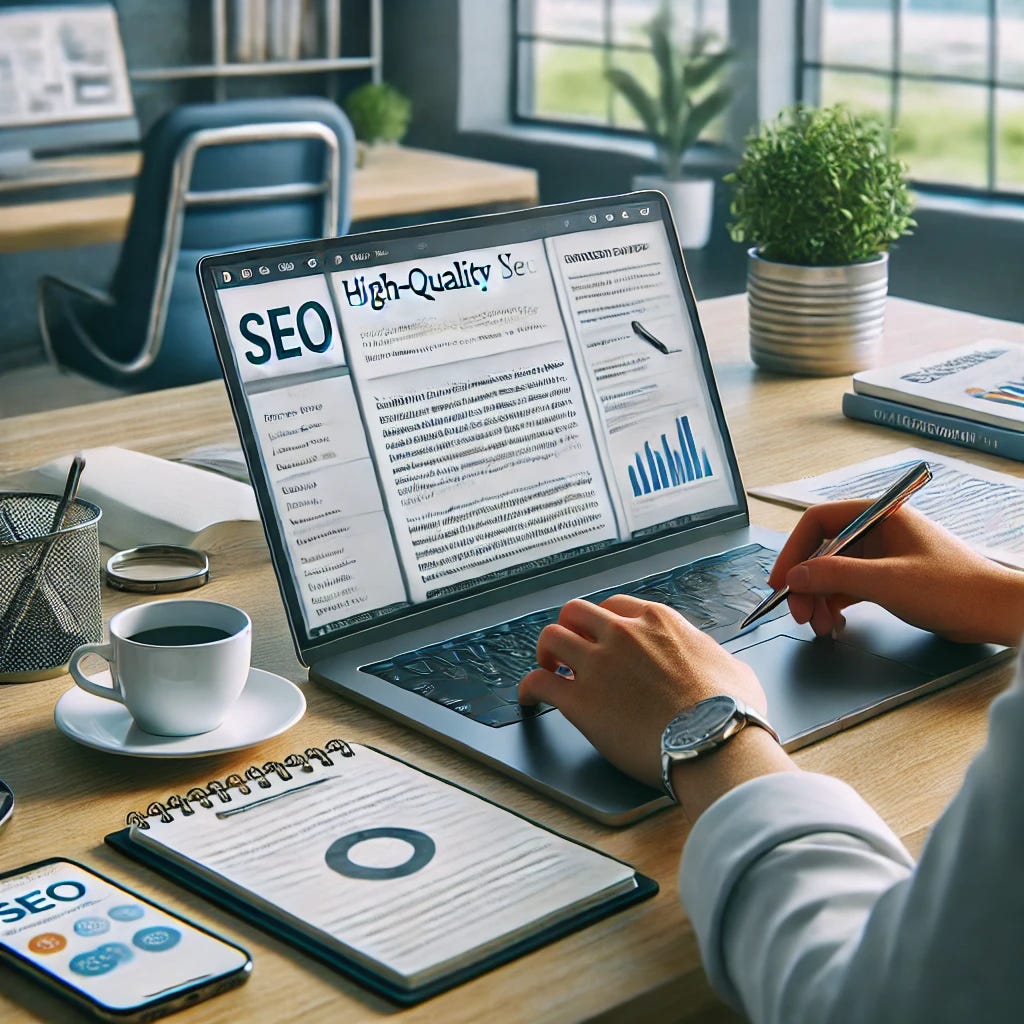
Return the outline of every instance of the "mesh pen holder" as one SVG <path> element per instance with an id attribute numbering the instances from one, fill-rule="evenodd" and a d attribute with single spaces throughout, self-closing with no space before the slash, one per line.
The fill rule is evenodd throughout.
<path id="1" fill-rule="evenodd" d="M 24 682 L 64 674 L 71 653 L 82 644 L 102 640 L 102 618 L 98 524 L 102 513 L 98 506 L 77 498 L 69 507 L 61 530 L 50 532 L 61 498 L 48 494 L 0 492 L 0 682 Z"/>

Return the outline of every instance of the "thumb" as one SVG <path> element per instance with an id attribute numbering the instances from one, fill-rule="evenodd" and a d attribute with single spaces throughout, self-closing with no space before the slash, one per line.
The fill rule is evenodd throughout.
<path id="1" fill-rule="evenodd" d="M 538 668 L 529 672 L 521 681 L 518 688 L 518 700 L 521 705 L 531 706 L 540 703 L 549 703 L 564 710 L 564 705 L 572 702 L 574 681 L 542 668 Z"/>
<path id="2" fill-rule="evenodd" d="M 888 559 L 867 559 L 836 556 L 829 556 L 810 559 L 793 567 L 786 576 L 786 583 L 793 594 L 826 595 L 844 594 L 856 599 L 878 602 L 885 594 L 889 565 Z"/>

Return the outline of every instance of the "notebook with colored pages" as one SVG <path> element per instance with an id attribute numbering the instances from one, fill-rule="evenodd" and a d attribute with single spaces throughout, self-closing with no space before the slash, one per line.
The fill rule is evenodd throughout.
<path id="1" fill-rule="evenodd" d="M 128 815 L 129 827 L 107 837 L 107 842 L 402 1004 L 417 1002 L 656 893 L 658 885 L 622 862 L 565 837 L 371 747 L 335 741 L 169 799 Z"/>
<path id="2" fill-rule="evenodd" d="M 819 642 L 782 607 L 744 632 L 739 624 L 769 591 L 767 579 L 782 537 L 750 526 L 745 495 L 703 332 L 667 203 L 659 192 L 640 193 L 212 256 L 199 262 L 199 276 L 229 396 L 298 655 L 316 681 L 418 729 L 604 822 L 623 824 L 668 804 L 668 797 L 617 772 L 556 709 L 519 707 L 517 684 L 534 663 L 538 635 L 567 599 L 624 592 L 667 603 L 756 668 L 767 690 L 771 720 L 789 747 L 798 746 L 967 673 L 995 650 L 946 644 L 872 608 L 853 609 L 842 641 Z"/>

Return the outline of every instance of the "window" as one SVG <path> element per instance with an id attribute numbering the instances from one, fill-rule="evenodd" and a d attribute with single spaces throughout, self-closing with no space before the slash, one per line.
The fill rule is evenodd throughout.
<path id="1" fill-rule="evenodd" d="M 647 24 L 661 6 L 661 0 L 517 0 L 515 7 L 516 30 L 515 119 L 528 122 L 591 127 L 635 134 L 641 126 L 628 104 L 611 89 L 605 78 L 605 69 L 621 64 L 647 83 L 655 82 L 655 70 L 646 33 Z M 723 46 L 729 38 L 728 23 L 729 0 L 670 0 L 675 30 L 681 46 L 686 44 L 697 33 L 709 33 Z M 714 125 L 709 128 L 708 138 L 718 137 Z"/>
<path id="2" fill-rule="evenodd" d="M 879 114 L 898 128 L 897 146 L 916 183 L 979 193 L 1024 196 L 1024 0 L 802 0 L 803 39 L 800 78 L 801 96 L 806 102 L 825 105 L 841 101 Z"/>

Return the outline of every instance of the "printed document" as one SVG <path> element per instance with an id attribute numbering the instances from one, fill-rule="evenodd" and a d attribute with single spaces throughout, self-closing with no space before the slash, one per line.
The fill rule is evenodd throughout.
<path id="1" fill-rule="evenodd" d="M 910 504 L 988 557 L 1010 566 L 1024 569 L 1024 480 L 1012 475 L 988 470 L 958 459 L 911 447 L 894 453 L 817 476 L 749 490 L 750 495 L 801 508 L 825 502 L 857 498 L 876 498 L 898 477 L 922 460 L 928 462 L 934 478 L 910 499 Z"/>

